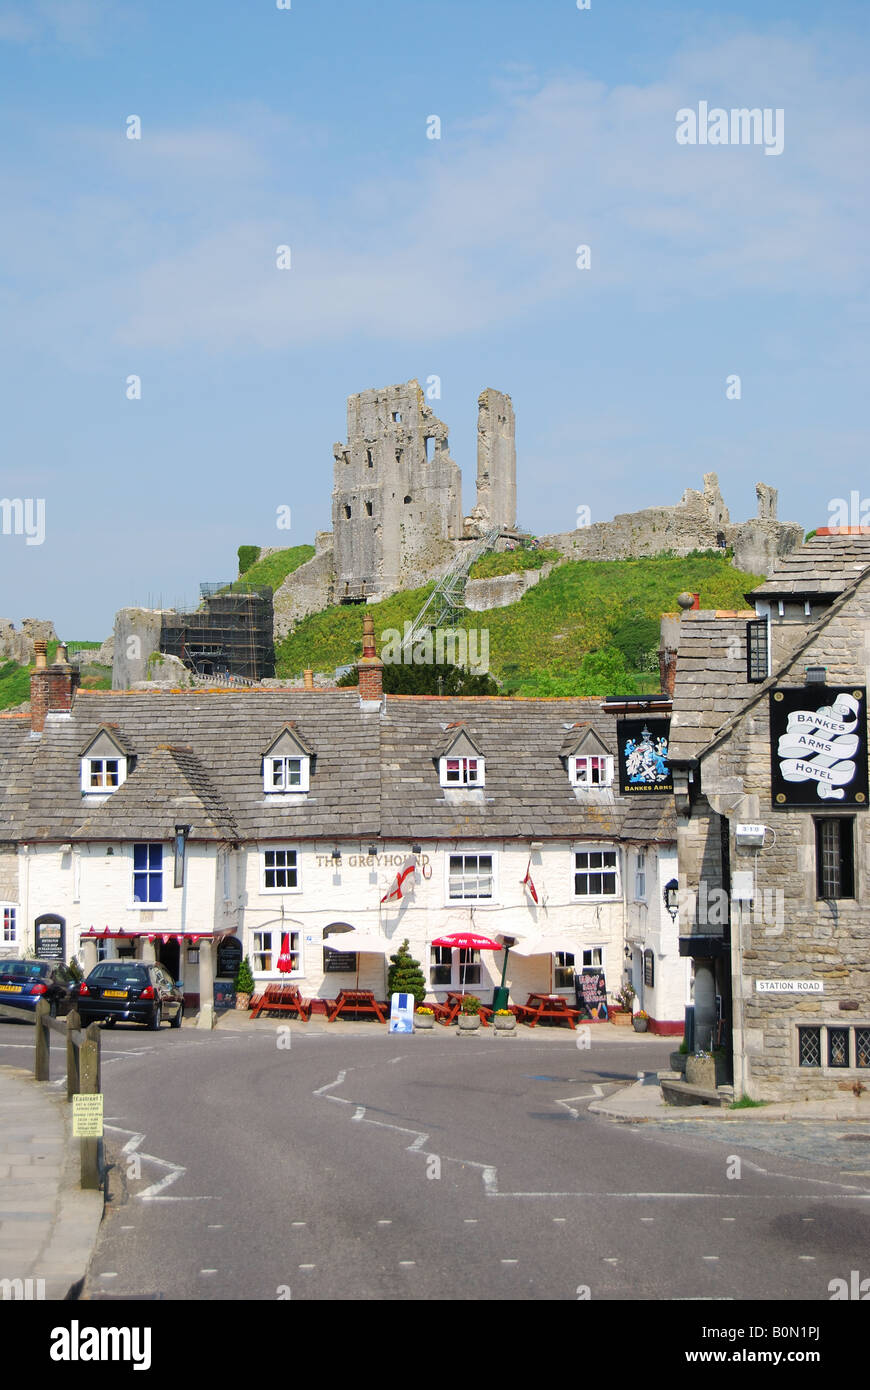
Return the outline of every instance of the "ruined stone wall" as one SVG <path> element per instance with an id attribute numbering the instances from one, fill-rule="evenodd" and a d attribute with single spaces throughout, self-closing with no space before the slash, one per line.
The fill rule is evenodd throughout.
<path id="1" fill-rule="evenodd" d="M 0 661 L 14 661 L 21 665 L 33 664 L 34 654 L 34 644 L 35 640 L 58 641 L 52 621 L 25 618 L 22 623 L 20 632 L 15 629 L 13 622 L 0 618 Z"/>
<path id="2" fill-rule="evenodd" d="M 483 611 L 494 608 L 508 606 L 516 602 L 531 588 L 547 577 L 554 567 L 551 562 L 538 569 L 527 570 L 506 575 L 467 581 L 465 589 L 465 607 L 473 611 Z"/>
<path id="3" fill-rule="evenodd" d="M 148 610 L 137 608 L 125 608 L 116 612 L 113 637 L 112 690 L 122 690 L 131 688 L 135 682 L 149 680 L 148 658 L 154 653 L 159 651 L 162 621 L 164 612 L 173 610 Z"/>
<path id="4" fill-rule="evenodd" d="M 312 613 L 320 611 L 336 601 L 335 595 L 334 550 L 330 547 L 321 550 L 285 578 L 273 595 L 274 615 L 274 634 L 276 641 L 285 636 L 303 618 Z"/>
<path id="5" fill-rule="evenodd" d="M 633 513 L 619 514 L 610 521 L 593 523 L 573 531 L 541 537 L 543 545 L 561 550 L 569 559 L 615 560 L 654 555 L 667 550 L 683 556 L 695 549 L 733 548 L 735 567 L 757 574 L 768 574 L 777 559 L 802 543 L 803 529 L 798 523 L 779 523 L 776 519 L 776 490 L 765 484 L 756 484 L 758 516 L 744 523 L 732 523 L 715 473 L 706 473 L 703 492 L 687 488 L 677 506 L 648 508 Z"/>
<path id="6" fill-rule="evenodd" d="M 477 505 L 471 515 L 485 530 L 497 525 L 508 530 L 516 526 L 516 456 L 514 411 L 510 396 L 487 387 L 481 394 L 478 401 L 477 464 Z"/>
<path id="7" fill-rule="evenodd" d="M 702 761 L 702 783 L 709 802 L 730 820 L 731 869 L 754 872 L 754 903 L 732 913 L 732 977 L 735 1017 L 735 1083 L 754 1099 L 793 1099 L 839 1095 L 860 1078 L 867 1082 L 867 1069 L 799 1067 L 797 1027 L 824 1025 L 836 1028 L 870 1027 L 870 814 L 819 800 L 818 807 L 774 809 L 771 800 L 769 704 L 766 694 L 737 721 L 729 739 Z M 870 576 L 802 653 L 796 655 L 777 680 L 778 685 L 803 687 L 807 665 L 826 666 L 828 685 L 870 684 Z M 855 898 L 829 902 L 816 898 L 815 822 L 819 815 L 839 814 L 853 818 L 855 854 Z M 822 981 L 823 994 L 759 994 L 755 986 L 758 979 Z M 735 828 L 738 822 L 762 822 L 772 829 L 762 850 L 746 850 L 736 847 Z M 680 871 L 689 877 L 700 868 L 693 863 L 689 838 L 680 835 Z M 855 1000 L 857 1009 L 843 1010 L 840 1005 Z"/>
<path id="8" fill-rule="evenodd" d="M 411 575 L 430 572 L 452 554 L 451 542 L 462 535 L 460 470 L 450 456 L 447 426 L 433 415 L 417 381 L 349 396 L 347 410 L 347 443 L 334 445 L 333 531 L 336 590 L 364 581 L 384 595 L 408 585 Z"/>

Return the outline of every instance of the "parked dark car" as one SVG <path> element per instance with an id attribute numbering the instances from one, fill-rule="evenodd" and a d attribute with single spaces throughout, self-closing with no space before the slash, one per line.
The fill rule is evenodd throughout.
<path id="1" fill-rule="evenodd" d="M 183 993 L 161 964 L 127 960 L 114 960 L 99 963 L 73 991 L 73 1002 L 79 1013 L 83 1027 L 97 1020 L 112 1026 L 119 1020 L 144 1025 L 153 1030 L 159 1029 L 162 1020 L 167 1018 L 175 1029 L 181 1026 L 183 1011 Z"/>
<path id="2" fill-rule="evenodd" d="M 69 1012 L 71 997 L 71 978 L 66 967 L 61 962 L 15 959 L 1 959 L 0 964 L 0 1002 L 34 1016 L 39 998 L 46 998 L 50 1004 L 52 1017 Z"/>

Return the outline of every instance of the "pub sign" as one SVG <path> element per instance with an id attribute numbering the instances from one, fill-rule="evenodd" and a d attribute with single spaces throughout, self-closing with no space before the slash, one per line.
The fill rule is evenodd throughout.
<path id="1" fill-rule="evenodd" d="M 774 810 L 793 806 L 866 809 L 868 795 L 866 687 L 838 687 L 810 684 L 804 686 L 775 689 L 770 692 L 771 796 Z"/>
<path id="2" fill-rule="evenodd" d="M 38 960 L 65 961 L 65 920 L 57 916 L 45 914 L 35 920 L 35 937 L 36 955 Z"/>
<path id="3" fill-rule="evenodd" d="M 620 794 L 627 795 L 673 792 L 672 774 L 668 761 L 669 733 L 670 720 L 666 718 L 651 718 L 643 720 L 617 720 L 617 730 Z"/>

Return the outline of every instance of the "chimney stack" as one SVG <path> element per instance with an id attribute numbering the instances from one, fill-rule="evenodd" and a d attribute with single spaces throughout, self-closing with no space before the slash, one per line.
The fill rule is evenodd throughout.
<path id="1" fill-rule="evenodd" d="M 383 696 L 383 663 L 376 653 L 373 618 L 370 612 L 364 614 L 363 631 L 363 653 L 358 664 L 358 686 L 361 706 L 370 703 L 380 703 Z"/>
<path id="2" fill-rule="evenodd" d="M 31 674 L 31 732 L 41 733 L 44 728 L 46 717 L 49 712 L 70 713 L 81 674 L 67 661 L 67 647 L 63 644 L 59 645 L 57 659 L 51 666 L 47 666 L 47 642 L 43 639 L 37 639 L 34 644 L 34 658 L 35 668 Z"/>
<path id="3" fill-rule="evenodd" d="M 314 690 L 313 670 L 307 667 L 303 672 L 304 690 Z"/>

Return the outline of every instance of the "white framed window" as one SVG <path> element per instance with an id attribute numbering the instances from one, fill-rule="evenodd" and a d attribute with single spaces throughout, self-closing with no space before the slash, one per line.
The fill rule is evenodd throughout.
<path id="1" fill-rule="evenodd" d="M 448 855 L 448 899 L 452 901 L 457 900 L 488 901 L 494 898 L 494 859 L 493 854 L 457 853 Z"/>
<path id="2" fill-rule="evenodd" d="M 282 848 L 268 848 L 263 853 L 263 880 L 262 887 L 264 892 L 284 893 L 301 891 L 296 849 Z"/>
<path id="3" fill-rule="evenodd" d="M 605 964 L 605 957 L 604 948 L 596 946 L 591 948 L 584 948 L 580 953 L 582 968 L 592 968 L 599 967 L 603 969 Z"/>
<path id="4" fill-rule="evenodd" d="M 163 869 L 163 843 L 136 843 L 133 847 L 133 899 L 134 905 L 146 904 L 150 906 L 162 905 L 164 900 Z"/>
<path id="5" fill-rule="evenodd" d="M 484 766 L 484 759 L 479 757 L 441 757 L 440 762 L 440 782 L 443 787 L 458 787 L 465 786 L 476 787 L 485 785 Z"/>
<path id="6" fill-rule="evenodd" d="M 570 778 L 572 785 L 582 787 L 611 786 L 613 782 L 614 758 L 606 755 L 580 755 L 569 758 Z"/>
<path id="7" fill-rule="evenodd" d="M 302 974 L 302 957 L 300 931 L 277 928 L 265 928 L 253 931 L 252 967 L 255 974 L 289 977 Z M 293 965 L 292 972 L 281 972 L 277 968 L 284 935 L 288 936 L 289 950 Z"/>
<path id="8" fill-rule="evenodd" d="M 431 946 L 430 951 L 430 987 L 435 988 L 462 988 L 472 985 L 479 985 L 481 981 L 481 967 L 480 952 L 471 949 Z"/>
<path id="9" fill-rule="evenodd" d="M 125 782 L 127 767 L 127 758 L 119 757 L 83 757 L 81 761 L 81 789 L 83 794 L 105 795 L 111 793 Z"/>
<path id="10" fill-rule="evenodd" d="M 309 769 L 310 759 L 306 756 L 295 755 L 291 756 L 272 756 L 264 758 L 264 790 L 268 793 L 300 793 L 309 791 Z"/>
<path id="11" fill-rule="evenodd" d="M 7 904 L 0 904 L 0 918 L 2 918 L 2 943 L 7 944 L 13 944 L 17 942 L 17 905 Z"/>
<path id="12" fill-rule="evenodd" d="M 618 898 L 620 891 L 618 850 L 614 847 L 601 846 L 579 849 L 574 852 L 574 897 L 583 899 L 596 898 Z"/>
<path id="13" fill-rule="evenodd" d="M 554 954 L 554 985 L 555 989 L 572 988 L 574 983 L 575 961 L 575 952 L 557 951 Z"/>
<path id="14" fill-rule="evenodd" d="M 635 875 L 634 896 L 636 901 L 646 901 L 646 852 L 643 848 L 636 852 L 635 865 Z"/>

